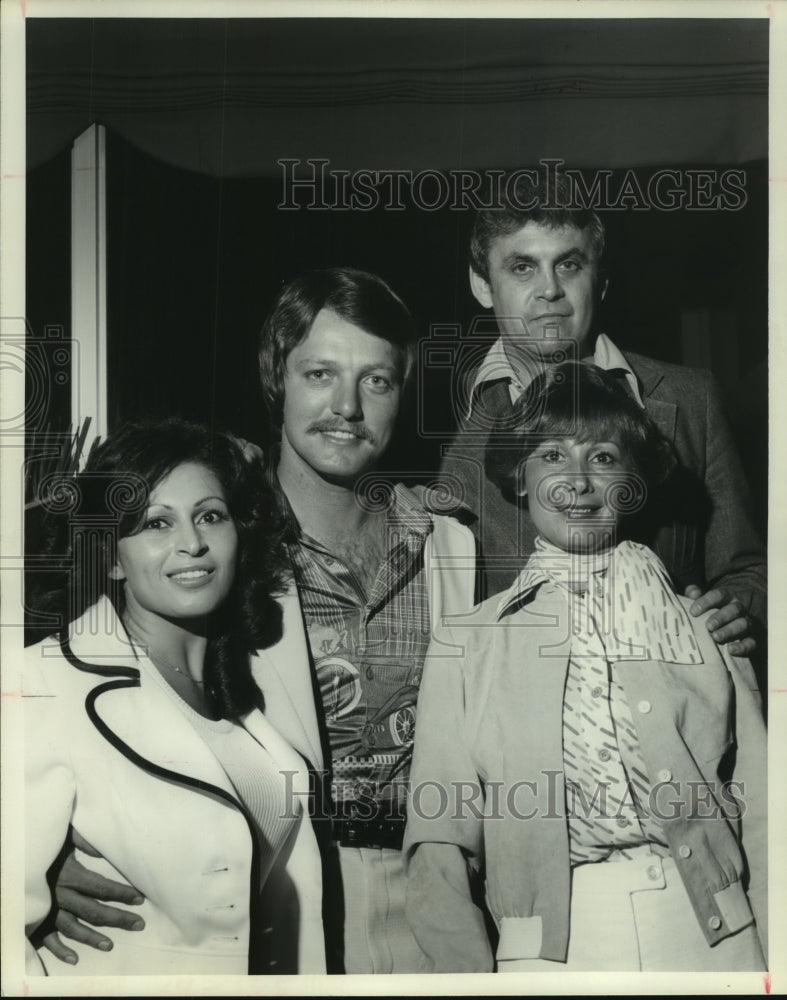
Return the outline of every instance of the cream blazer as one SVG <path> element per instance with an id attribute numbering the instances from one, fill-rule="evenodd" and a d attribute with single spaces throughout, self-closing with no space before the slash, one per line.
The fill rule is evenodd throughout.
<path id="1" fill-rule="evenodd" d="M 47 916 L 52 901 L 45 874 L 60 850 L 71 824 L 102 854 L 100 859 L 79 855 L 85 865 L 113 879 L 136 886 L 146 901 L 132 910 L 146 920 L 144 931 L 114 934 L 114 949 L 106 954 L 70 941 L 80 958 L 75 968 L 44 952 L 37 954 L 28 942 L 28 971 L 53 974 L 245 974 L 248 970 L 251 900 L 255 885 L 251 823 L 221 765 L 151 673 L 156 668 L 146 659 L 136 659 L 111 603 L 103 598 L 72 626 L 70 650 L 53 637 L 25 651 L 26 923 L 28 934 Z M 294 807 L 300 818 L 266 885 L 267 908 L 275 917 L 266 931 L 290 953 L 297 941 L 297 969 L 279 969 L 274 947 L 270 971 L 325 972 L 324 941 L 321 915 L 322 885 L 319 852 L 307 811 L 308 777 L 306 766 L 265 716 L 255 709 L 242 720 L 244 727 L 291 776 Z"/>

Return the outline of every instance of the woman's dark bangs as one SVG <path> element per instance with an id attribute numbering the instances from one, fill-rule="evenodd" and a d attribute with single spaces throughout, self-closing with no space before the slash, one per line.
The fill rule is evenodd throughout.
<path id="1" fill-rule="evenodd" d="M 626 406 L 606 393 L 601 397 L 592 392 L 583 394 L 581 420 L 577 414 L 573 396 L 567 393 L 557 406 L 552 406 L 557 400 L 549 399 L 548 408 L 529 427 L 526 436 L 526 450 L 531 450 L 542 440 L 553 438 L 571 438 L 582 443 L 608 441 L 616 444 L 638 465 L 638 455 L 645 437 L 645 429 Z"/>
<path id="2" fill-rule="evenodd" d="M 622 437 L 630 434 L 632 423 L 630 415 L 622 408 L 610 409 L 610 399 L 607 394 L 603 399 L 584 396 L 581 402 L 581 418 L 575 396 L 571 392 L 561 393 L 561 398 L 549 398 L 545 410 L 539 417 L 529 430 L 529 435 L 537 435 L 542 438 L 573 438 L 579 441 L 608 440 L 622 443 Z"/>

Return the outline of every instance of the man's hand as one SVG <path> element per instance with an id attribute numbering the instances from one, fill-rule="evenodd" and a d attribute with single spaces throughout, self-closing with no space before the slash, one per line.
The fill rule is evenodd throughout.
<path id="1" fill-rule="evenodd" d="M 58 931 L 67 937 L 100 950 L 109 951 L 113 946 L 112 940 L 86 925 L 116 927 L 124 930 L 139 931 L 145 927 L 144 920 L 136 914 L 105 905 L 101 902 L 119 902 L 129 905 L 138 905 L 144 902 L 144 896 L 132 887 L 106 878 L 87 869 L 77 861 L 73 850 L 66 856 L 54 890 L 58 906 L 55 924 Z M 78 963 L 78 955 L 65 945 L 56 931 L 44 937 L 43 945 L 59 959 L 73 965 Z M 74 845 L 94 858 L 102 856 L 73 829 L 72 836 Z"/>
<path id="2" fill-rule="evenodd" d="M 698 586 L 690 585 L 685 592 L 685 596 L 694 601 L 689 610 L 692 615 L 697 617 L 712 609 L 719 609 L 707 620 L 707 627 L 711 636 L 717 644 L 728 644 L 729 653 L 738 656 L 750 656 L 756 650 L 756 641 L 751 634 L 752 623 L 742 604 L 725 589 L 721 588 L 713 589 L 704 594 Z"/>

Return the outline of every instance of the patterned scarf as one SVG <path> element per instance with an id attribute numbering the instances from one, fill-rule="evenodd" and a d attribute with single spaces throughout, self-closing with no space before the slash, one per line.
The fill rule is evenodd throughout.
<path id="1" fill-rule="evenodd" d="M 593 648 L 608 660 L 657 660 L 670 663 L 699 664 L 703 662 L 694 634 L 690 617 L 673 590 L 668 574 L 661 560 L 646 546 L 629 541 L 621 542 L 617 547 L 598 553 L 581 554 L 566 552 L 539 537 L 535 541 L 536 549 L 514 585 L 501 602 L 497 614 L 548 579 L 567 592 L 572 613 L 572 636 L 582 653 L 587 654 Z"/>

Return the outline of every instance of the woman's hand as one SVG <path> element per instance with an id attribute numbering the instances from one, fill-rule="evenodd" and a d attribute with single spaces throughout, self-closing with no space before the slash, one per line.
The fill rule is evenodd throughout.
<path id="1" fill-rule="evenodd" d="M 43 945 L 60 960 L 75 965 L 78 961 L 78 955 L 63 943 L 58 933 L 99 950 L 108 951 L 114 946 L 111 939 L 93 929 L 94 926 L 104 926 L 133 931 L 143 930 L 145 923 L 139 915 L 103 904 L 107 902 L 118 902 L 128 905 L 140 905 L 145 897 L 133 887 L 106 878 L 84 867 L 76 858 L 73 849 L 67 855 L 58 875 L 55 891 L 58 907 L 55 923 L 57 931 L 49 933 L 43 940 Z M 73 829 L 72 838 L 74 846 L 93 857 L 102 856 Z"/>
<path id="2" fill-rule="evenodd" d="M 741 602 L 735 598 L 724 588 L 713 589 L 703 594 L 701 588 L 691 584 L 685 591 L 685 596 L 694 601 L 689 610 L 692 615 L 697 617 L 712 609 L 719 609 L 708 619 L 707 627 L 711 636 L 717 644 L 728 644 L 729 653 L 738 656 L 750 656 L 756 650 L 756 641 L 751 633 L 752 623 Z"/>
<path id="3" fill-rule="evenodd" d="M 235 435 L 230 435 L 242 451 L 245 459 L 251 464 L 257 462 L 264 463 L 264 451 L 259 445 Z"/>

